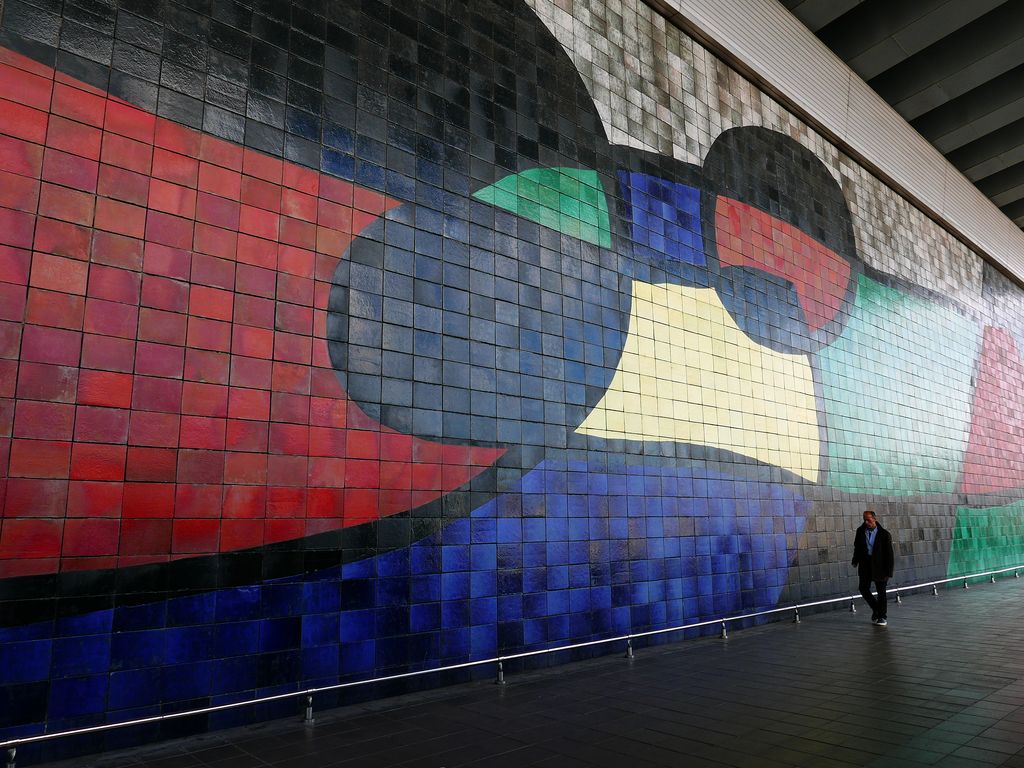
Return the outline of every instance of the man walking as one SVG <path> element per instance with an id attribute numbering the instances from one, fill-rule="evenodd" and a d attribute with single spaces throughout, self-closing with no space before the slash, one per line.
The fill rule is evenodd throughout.
<path id="1" fill-rule="evenodd" d="M 887 625 L 887 609 L 886 582 L 893 576 L 894 564 L 894 556 L 891 536 L 878 522 L 874 512 L 869 510 L 863 512 L 863 524 L 856 529 L 852 565 L 858 567 L 859 581 L 859 591 L 872 610 L 872 623 L 882 626 Z M 872 581 L 877 591 L 877 598 L 871 592 Z"/>

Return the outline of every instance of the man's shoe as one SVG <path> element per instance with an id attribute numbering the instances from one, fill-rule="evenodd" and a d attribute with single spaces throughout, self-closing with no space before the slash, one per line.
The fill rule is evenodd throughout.
<path id="1" fill-rule="evenodd" d="M 886 626 L 887 622 L 886 618 L 879 618 L 875 623 L 880 626 Z"/>

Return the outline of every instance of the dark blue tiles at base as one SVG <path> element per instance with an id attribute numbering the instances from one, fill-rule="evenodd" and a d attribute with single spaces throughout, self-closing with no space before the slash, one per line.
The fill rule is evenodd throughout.
<path id="1" fill-rule="evenodd" d="M 107 708 L 107 696 L 111 678 L 120 673 L 113 672 L 93 675 L 88 677 L 81 677 L 52 680 L 49 689 L 49 704 L 47 710 L 51 720 L 101 713 Z"/>
<path id="2" fill-rule="evenodd" d="M 48 640 L 30 640 L 6 643 L 0 657 L 0 685 L 5 686 L 47 680 L 50 675 L 53 641 Z"/>
<path id="3" fill-rule="evenodd" d="M 358 679 L 773 607 L 786 580 L 788 564 L 810 505 L 783 487 L 685 469 L 634 467 L 624 474 L 594 476 L 585 465 L 548 462 L 522 477 L 522 518 L 501 517 L 509 499 L 500 496 L 409 548 L 308 575 L 108 611 L 39 627 L 45 637 L 18 643 L 23 663 L 0 665 L 7 697 L 34 712 L 48 706 L 50 718 L 68 720 L 110 711 L 112 717 L 164 702 L 244 696 L 276 686 L 313 685 L 341 678 Z M 728 505 L 709 504 L 706 497 L 647 497 L 653 484 L 730 497 Z M 0 642 L 13 641 L 21 629 L 0 630 Z M 1 733 L 13 736 L 16 722 L 9 721 Z M 25 687 L 32 680 L 51 680 L 47 686 Z"/>

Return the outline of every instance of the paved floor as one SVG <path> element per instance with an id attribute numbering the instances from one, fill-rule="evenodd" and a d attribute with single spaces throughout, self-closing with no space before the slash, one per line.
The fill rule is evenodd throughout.
<path id="1" fill-rule="evenodd" d="M 807 766 L 814 768 L 861 766 L 1024 766 L 1024 580 L 1012 580 L 904 599 L 903 606 L 892 606 L 888 628 L 872 627 L 868 612 L 836 612 L 805 617 L 801 624 L 782 623 L 733 633 L 727 641 L 709 638 L 639 651 L 631 663 L 619 655 L 511 677 L 505 687 L 482 682 L 322 713 L 311 730 L 292 720 L 214 733 L 201 737 L 61 764 L 78 768 L 176 768 L 198 766 L 224 768 L 326 766 L 454 768 L 458 766 L 514 767 L 653 766 Z"/>

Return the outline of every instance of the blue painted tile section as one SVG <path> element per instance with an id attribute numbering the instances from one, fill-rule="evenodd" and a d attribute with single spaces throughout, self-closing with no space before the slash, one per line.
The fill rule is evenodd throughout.
<path id="1" fill-rule="evenodd" d="M 644 173 L 620 171 L 618 175 L 622 194 L 628 210 L 627 219 L 630 223 L 635 255 L 639 258 L 648 260 L 666 257 L 693 265 L 702 265 L 706 263 L 701 232 L 700 203 L 700 190 L 688 185 L 672 182 Z"/>
<path id="2" fill-rule="evenodd" d="M 521 478 L 521 493 L 496 498 L 414 546 L 306 576 L 118 609 L 42 625 L 0 631 L 0 701 L 45 697 L 52 729 L 186 706 L 243 699 L 267 692 L 387 674 L 692 621 L 774 606 L 786 581 L 788 565 L 810 505 L 785 488 L 687 468 L 622 467 L 616 472 L 593 473 L 585 464 L 548 461 Z M 42 728 L 34 721 L 0 728 L 0 737 Z"/>

